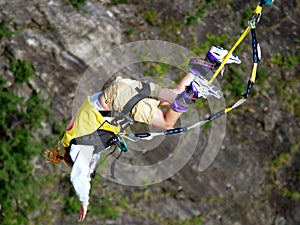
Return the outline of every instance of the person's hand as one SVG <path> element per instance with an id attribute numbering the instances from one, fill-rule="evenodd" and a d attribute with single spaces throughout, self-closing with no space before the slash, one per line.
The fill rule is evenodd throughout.
<path id="1" fill-rule="evenodd" d="M 80 213 L 78 219 L 79 223 L 80 222 L 84 221 L 87 211 L 87 206 L 88 208 L 87 204 L 86 206 L 81 205 L 80 208 Z"/>

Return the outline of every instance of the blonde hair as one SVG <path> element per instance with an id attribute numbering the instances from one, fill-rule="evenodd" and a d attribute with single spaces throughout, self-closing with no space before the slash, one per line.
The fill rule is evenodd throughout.
<path id="1" fill-rule="evenodd" d="M 45 152 L 47 162 L 54 164 L 59 164 L 61 161 L 62 160 L 65 162 L 68 167 L 72 168 L 73 164 L 73 161 L 69 153 L 70 153 L 69 147 L 64 149 L 64 154 L 62 155 L 61 156 L 60 149 L 58 146 L 55 146 L 55 149 L 52 151 L 48 149 Z"/>

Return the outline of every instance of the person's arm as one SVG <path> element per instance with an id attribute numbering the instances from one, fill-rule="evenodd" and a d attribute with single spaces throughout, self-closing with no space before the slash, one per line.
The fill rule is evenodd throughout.
<path id="1" fill-rule="evenodd" d="M 83 155 L 80 150 L 80 146 L 72 145 L 70 154 L 74 162 L 71 173 L 71 178 L 70 178 L 75 190 L 78 197 L 81 203 L 80 209 L 80 213 L 78 219 L 78 221 L 83 221 L 85 218 L 87 211 L 87 207 L 89 203 L 89 199 L 90 183 L 91 180 L 90 175 L 90 169 L 88 164 L 87 163 L 86 159 L 84 159 Z"/>
<path id="2" fill-rule="evenodd" d="M 85 206 L 81 205 L 80 208 L 80 213 L 78 217 L 78 221 L 80 222 L 84 221 L 87 211 L 87 206 Z"/>
<path id="3" fill-rule="evenodd" d="M 184 91 L 186 86 L 190 85 L 190 83 L 194 80 L 195 76 L 195 75 L 190 72 L 188 72 L 179 83 L 177 87 L 177 94 L 182 93 L 180 92 Z"/>

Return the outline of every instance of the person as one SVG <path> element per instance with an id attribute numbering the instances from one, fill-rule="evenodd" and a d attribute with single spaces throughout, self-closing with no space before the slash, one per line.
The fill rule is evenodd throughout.
<path id="1" fill-rule="evenodd" d="M 120 132 L 125 130 L 133 121 L 144 123 L 164 129 L 172 129 L 182 114 L 188 111 L 188 108 L 192 106 L 196 99 L 202 98 L 205 99 L 210 96 L 219 98 L 223 95 L 218 88 L 206 80 L 203 76 L 210 71 L 215 71 L 220 65 L 223 58 L 227 55 L 228 51 L 218 46 L 212 46 L 206 55 L 206 59 L 192 59 L 189 64 L 190 70 L 179 83 L 176 89 L 170 89 L 162 87 L 152 82 L 147 84 L 137 80 L 119 77 L 106 88 L 104 90 L 87 97 L 75 114 L 66 129 L 62 138 L 59 142 L 54 151 L 47 150 L 46 153 L 48 161 L 54 163 L 59 163 L 62 159 L 71 169 L 70 179 L 81 203 L 78 220 L 83 221 L 86 215 L 89 202 L 89 196 L 91 176 L 102 151 L 110 147 L 114 139 Z M 240 63 L 238 56 L 232 53 L 227 63 Z M 130 118 L 121 116 L 117 113 L 123 112 L 126 107 L 129 112 Z M 165 112 L 159 107 L 163 105 L 170 105 L 169 109 Z M 136 99 L 133 104 L 127 104 L 132 99 Z M 64 154 L 60 156 L 60 149 L 64 150 Z M 90 152 L 88 158 L 86 152 Z"/>

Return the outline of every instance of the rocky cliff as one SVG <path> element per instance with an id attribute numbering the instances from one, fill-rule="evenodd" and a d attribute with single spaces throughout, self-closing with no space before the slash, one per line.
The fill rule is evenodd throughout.
<path id="1" fill-rule="evenodd" d="M 240 108 L 227 115 L 225 137 L 219 153 L 214 161 L 206 170 L 199 172 L 198 165 L 210 135 L 210 126 L 201 132 L 193 155 L 183 168 L 173 176 L 157 184 L 140 187 L 123 186 L 106 179 L 99 179 L 93 183 L 90 211 L 85 224 L 247 224 L 274 224 L 279 225 L 300 223 L 299 148 L 299 92 L 300 88 L 299 63 L 299 0 L 292 0 L 287 2 L 275 1 L 274 5 L 264 8 L 262 19 L 257 27 L 257 36 L 263 51 L 258 74 L 258 81 L 249 100 Z M 11 31 L 11 38 L 2 35 L 0 49 L 0 73 L 7 81 L 7 88 L 12 87 L 15 81 L 10 66 L 10 60 L 15 59 L 27 60 L 33 64 L 36 76 L 20 88 L 12 90 L 18 95 L 28 98 L 33 91 L 39 91 L 53 112 L 49 118 L 45 118 L 41 133 L 48 137 L 53 135 L 53 125 L 59 123 L 64 125 L 70 119 L 77 86 L 90 65 L 103 54 L 123 44 L 144 40 L 159 40 L 177 44 L 193 51 L 197 54 L 209 48 L 202 43 L 210 44 L 226 42 L 224 47 L 229 48 L 239 36 L 257 2 L 231 1 L 166 1 L 162 0 L 142 1 L 103 1 L 89 0 L 78 10 L 71 3 L 77 1 L 49 0 L 15 1 L 0 0 L 0 15 L 2 28 Z M 66 203 L 64 195 L 74 195 L 67 175 L 61 172 L 61 168 L 53 168 L 41 159 L 35 163 L 37 171 L 44 176 L 56 175 L 51 185 L 47 185 L 40 195 L 45 196 L 43 209 L 37 210 L 29 218 L 38 218 L 44 213 L 44 219 L 39 219 L 35 224 L 75 224 L 77 212 L 68 210 L 72 205 Z M 236 70 L 232 67 L 226 69 L 225 77 L 219 82 L 226 88 L 225 97 L 226 103 L 230 104 L 237 96 L 236 91 L 230 87 L 236 84 L 234 76 L 240 76 L 238 82 L 246 82 L 252 64 L 250 39 L 246 39 L 238 53 L 243 62 L 243 66 Z M 176 143 L 176 138 L 171 137 L 162 142 L 153 153 L 144 153 L 144 162 L 159 161 L 172 151 L 169 142 Z M 127 68 L 124 73 L 128 75 L 153 68 L 149 64 L 137 64 Z M 164 76 L 169 79 L 176 80 L 178 76 L 169 69 Z M 162 72 L 156 69 L 154 76 Z"/>

